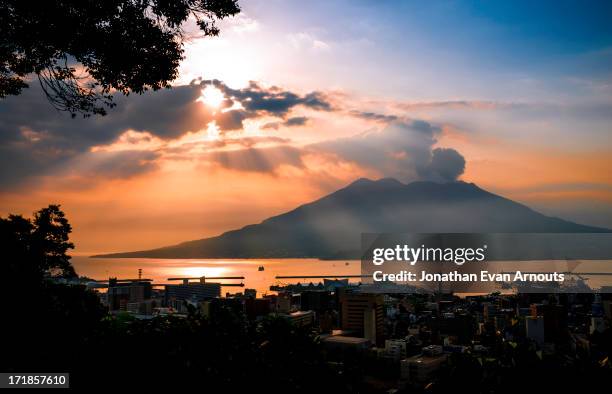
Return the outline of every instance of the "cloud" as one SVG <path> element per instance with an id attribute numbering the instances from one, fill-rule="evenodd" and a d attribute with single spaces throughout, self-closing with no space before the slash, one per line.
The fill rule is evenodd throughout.
<path id="1" fill-rule="evenodd" d="M 303 116 L 295 117 L 290 118 L 283 122 L 272 122 L 264 124 L 261 128 L 264 129 L 272 129 L 277 130 L 280 126 L 291 127 L 303 126 L 307 124 L 309 120 L 308 118 Z"/>
<path id="2" fill-rule="evenodd" d="M 389 115 L 372 112 L 366 111 L 352 110 L 348 113 L 355 117 L 367 120 L 377 121 L 386 123 L 393 122 L 399 120 L 399 117 L 395 115 Z"/>
<path id="3" fill-rule="evenodd" d="M 254 19 L 249 17 L 245 14 L 241 12 L 241 13 L 227 19 L 225 23 L 229 27 L 235 32 L 240 34 L 245 33 L 252 33 L 259 30 L 260 26 L 258 21 Z"/>
<path id="4" fill-rule="evenodd" d="M 454 181 L 465 171 L 465 160 L 463 156 L 453 148 L 435 148 L 432 152 L 432 158 L 429 167 L 430 170 L 434 176 L 438 176 L 447 181 Z"/>
<path id="5" fill-rule="evenodd" d="M 303 95 L 277 87 L 266 88 L 254 82 L 242 89 L 233 89 L 220 81 L 195 81 L 189 85 L 177 86 L 170 89 L 127 96 L 117 95 L 115 99 L 117 105 L 106 117 L 72 118 L 67 114 L 56 111 L 47 101 L 37 85 L 33 84 L 19 96 L 9 97 L 0 101 L 0 190 L 15 188 L 32 177 L 50 174 L 74 159 L 90 152 L 93 148 L 117 144 L 118 139 L 128 131 L 135 133 L 144 133 L 159 146 L 162 141 L 178 139 L 187 134 L 206 129 L 213 120 L 221 133 L 233 130 L 242 131 L 244 120 L 262 117 L 277 117 L 287 126 L 297 126 L 308 121 L 302 117 L 289 117 L 292 110 L 299 106 L 313 110 L 332 111 L 332 105 L 324 93 L 315 91 Z M 210 108 L 198 101 L 206 84 L 212 84 L 222 91 L 226 97 L 222 110 Z M 120 177 L 127 172 L 108 171 Z M 127 160 L 129 156 L 117 156 L 116 160 Z M 155 168 L 149 165 L 141 166 L 142 170 Z M 94 160 L 95 155 L 85 155 L 90 159 Z M 130 141 L 123 141 L 124 145 L 130 145 Z M 100 167 L 102 172 L 110 167 Z"/>
<path id="6" fill-rule="evenodd" d="M 450 181 L 457 179 L 463 172 L 465 167 L 465 161 L 459 153 L 452 149 L 433 148 L 436 142 L 436 136 L 441 133 L 441 127 L 420 120 L 397 121 L 390 124 L 381 130 L 373 131 L 354 136 L 311 145 L 310 148 L 316 151 L 331 153 L 343 160 L 356 163 L 361 166 L 376 170 L 384 176 L 393 177 L 403 181 L 425 180 Z"/>
<path id="7" fill-rule="evenodd" d="M 137 150 L 124 150 L 126 151 L 86 153 L 73 159 L 67 167 L 71 169 L 70 174 L 81 178 L 127 179 L 141 174 L 146 173 L 158 168 L 157 160 L 160 155 L 158 152 Z"/>
<path id="8" fill-rule="evenodd" d="M 451 100 L 447 101 L 412 102 L 397 103 L 395 106 L 400 109 L 408 111 L 412 110 L 429 109 L 456 109 L 479 110 L 492 110 L 514 108 L 522 107 L 526 104 L 516 103 L 509 103 L 492 101 L 474 100 Z"/>
<path id="9" fill-rule="evenodd" d="M 3 189 L 9 189 L 33 177 L 62 174 L 87 178 L 127 178 L 155 170 L 161 159 L 180 160 L 204 160 L 228 169 L 240 171 L 274 173 L 282 166 L 306 168 L 305 157 L 312 154 L 322 161 L 337 160 L 356 164 L 363 168 L 405 181 L 424 179 L 447 181 L 457 179 L 463 172 L 466 162 L 456 150 L 435 148 L 441 127 L 428 122 L 368 111 L 348 111 L 339 109 L 328 94 L 318 91 L 301 94 L 275 86 L 265 87 L 255 82 L 235 90 L 219 80 L 199 80 L 187 85 L 152 93 L 117 97 L 117 108 L 104 117 L 73 119 L 52 109 L 42 94 L 34 87 L 18 97 L 13 97 L 0 102 L 0 111 L 3 121 L 0 125 L 0 181 Z M 261 126 L 262 130 L 305 126 L 310 120 L 305 116 L 292 116 L 298 107 L 314 111 L 331 111 L 385 124 L 383 129 L 299 147 L 291 145 L 291 141 L 275 136 L 241 136 L 245 119 L 275 119 Z M 210 108 L 198 100 L 204 88 L 211 85 L 219 89 L 225 98 L 220 108 Z M 210 139 L 213 130 L 219 137 Z"/>
<path id="10" fill-rule="evenodd" d="M 330 111 L 334 109 L 329 99 L 324 93 L 315 91 L 302 95 L 274 86 L 265 88 L 252 80 L 247 87 L 235 90 L 219 80 L 205 80 L 200 82 L 200 86 L 212 85 L 221 91 L 226 98 L 222 105 L 222 110 L 214 115 L 214 120 L 221 131 L 237 130 L 242 129 L 244 120 L 268 116 L 275 117 L 286 120 L 282 123 L 270 123 L 268 128 L 278 128 L 281 124 L 289 127 L 306 124 L 307 119 L 304 117 L 286 118 L 295 107 L 302 107 L 318 111 Z"/>
<path id="11" fill-rule="evenodd" d="M 241 110 L 230 110 L 222 112 L 215 116 L 215 121 L 220 130 L 225 131 L 235 130 L 239 130 L 243 128 L 243 121 L 249 118 L 255 117 L 257 115 L 251 114 L 247 111 Z"/>
<path id="12" fill-rule="evenodd" d="M 247 87 L 240 89 L 235 89 L 231 88 L 219 80 L 206 80 L 201 83 L 203 85 L 211 84 L 217 88 L 229 99 L 227 105 L 231 105 L 234 101 L 238 101 L 249 115 L 270 115 L 284 118 L 292 108 L 299 106 L 307 107 L 314 110 L 329 111 L 333 109 L 331 104 L 325 94 L 321 92 L 315 91 L 302 95 L 274 86 L 269 88 L 265 88 L 252 80 Z"/>
<path id="13" fill-rule="evenodd" d="M 331 47 L 328 43 L 316 37 L 312 34 L 304 32 L 297 33 L 288 35 L 288 39 L 290 43 L 296 50 L 300 50 L 304 49 L 318 51 L 328 51 Z"/>
<path id="14" fill-rule="evenodd" d="M 47 101 L 37 85 L 33 83 L 30 88 L 25 90 L 21 95 L 0 100 L 0 116 L 3 120 L 0 124 L 0 186 L 9 189 L 27 180 L 28 177 L 53 173 L 56 168 L 64 165 L 74 158 L 89 151 L 92 147 L 111 143 L 127 130 L 146 131 L 152 136 L 163 139 L 176 138 L 191 130 L 199 130 L 212 120 L 213 114 L 209 111 L 203 110 L 201 103 L 195 102 L 201 91 L 200 86 L 180 86 L 172 89 L 126 97 L 118 95 L 115 100 L 118 106 L 105 117 L 76 118 L 72 119 L 68 114 L 56 111 Z"/>
<path id="15" fill-rule="evenodd" d="M 454 181 L 463 174 L 465 167 L 465 160 L 461 154 L 454 149 L 434 147 L 437 142 L 436 137 L 443 131 L 439 126 L 420 120 L 394 121 L 382 129 L 363 133 L 349 137 L 321 142 L 301 147 L 293 147 L 286 145 L 265 148 L 255 147 L 210 153 L 205 158 L 226 168 L 241 171 L 274 173 L 282 164 L 305 169 L 306 157 L 311 156 L 323 161 L 340 163 L 344 162 L 353 163 L 366 170 L 373 170 L 386 177 L 393 177 L 406 182 L 418 180 L 428 180 L 440 182 Z"/>
<path id="16" fill-rule="evenodd" d="M 284 145 L 275 147 L 263 148 L 250 148 L 228 151 L 219 151 L 210 153 L 206 158 L 211 161 L 225 168 L 239 171 L 272 173 L 282 165 L 287 165 L 299 168 L 303 168 L 304 164 L 302 160 L 303 151 L 294 147 Z"/>

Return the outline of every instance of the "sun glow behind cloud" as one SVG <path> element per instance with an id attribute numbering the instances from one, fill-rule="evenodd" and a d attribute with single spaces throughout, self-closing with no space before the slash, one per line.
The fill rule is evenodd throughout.
<path id="1" fill-rule="evenodd" d="M 196 101 L 201 102 L 210 107 L 214 109 L 218 109 L 221 105 L 225 99 L 223 92 L 217 88 L 211 85 L 209 85 L 202 89 L 202 95 Z"/>

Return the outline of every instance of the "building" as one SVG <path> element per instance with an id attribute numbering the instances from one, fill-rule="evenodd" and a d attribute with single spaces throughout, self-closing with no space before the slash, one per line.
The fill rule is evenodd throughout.
<path id="1" fill-rule="evenodd" d="M 605 331 L 606 327 L 605 319 L 602 317 L 591 317 L 590 325 L 589 329 L 589 333 L 592 334 L 595 332 L 602 333 Z"/>
<path id="2" fill-rule="evenodd" d="M 430 345 L 425 347 L 424 348 L 423 346 L 422 351 L 425 356 L 429 356 L 434 357 L 432 356 L 437 356 L 443 353 L 443 346 L 437 345 Z"/>
<path id="3" fill-rule="evenodd" d="M 322 339 L 322 345 L 331 353 L 332 359 L 334 355 L 343 356 L 362 353 L 371 347 L 371 343 L 368 339 L 357 337 L 336 335 L 332 335 Z"/>
<path id="4" fill-rule="evenodd" d="M 526 337 L 533 340 L 540 345 L 542 345 L 545 339 L 544 318 L 543 316 L 530 316 L 526 318 Z"/>
<path id="5" fill-rule="evenodd" d="M 318 319 L 319 331 L 322 333 L 331 333 L 337 325 L 338 315 L 337 311 L 326 311 L 318 314 Z"/>
<path id="6" fill-rule="evenodd" d="M 300 309 L 304 311 L 313 310 L 311 311 L 322 312 L 332 309 L 332 294 L 328 291 L 324 291 L 310 290 L 301 292 L 300 297 Z"/>
<path id="7" fill-rule="evenodd" d="M 114 278 L 109 279 L 109 285 L 107 293 L 107 299 L 109 311 L 127 311 L 128 304 L 136 303 L 140 303 L 150 299 L 152 291 L 151 284 L 149 281 L 121 281 Z"/>
<path id="8" fill-rule="evenodd" d="M 345 288 L 349 286 L 349 280 L 347 279 L 324 279 L 323 284 L 324 289 L 328 291 L 334 291 L 339 288 Z"/>
<path id="9" fill-rule="evenodd" d="M 285 315 L 285 316 L 290 322 L 296 326 L 303 327 L 307 327 L 313 325 L 315 315 L 313 311 L 298 311 Z"/>
<path id="10" fill-rule="evenodd" d="M 386 339 L 385 342 L 385 355 L 398 361 L 406 357 L 407 341 L 404 339 Z"/>
<path id="11" fill-rule="evenodd" d="M 271 311 L 272 307 L 272 303 L 270 298 L 247 298 L 244 302 L 244 310 L 247 316 L 251 321 L 259 317 L 268 315 Z"/>
<path id="12" fill-rule="evenodd" d="M 155 300 L 150 299 L 145 301 L 137 302 L 131 302 L 127 304 L 126 310 L 131 313 L 141 315 L 152 315 L 154 308 L 158 306 Z"/>
<path id="13" fill-rule="evenodd" d="M 187 283 L 175 285 L 165 285 L 165 293 L 166 301 L 169 305 L 173 301 L 189 301 L 197 303 L 214 298 L 220 297 L 221 293 L 221 283 L 208 283 L 210 282 L 202 283 Z"/>
<path id="14" fill-rule="evenodd" d="M 542 314 L 544 318 L 544 323 L 545 341 L 553 343 L 563 341 L 567 334 L 567 310 L 564 306 L 555 304 L 549 304 L 543 306 Z"/>
<path id="15" fill-rule="evenodd" d="M 424 385 L 430 382 L 431 380 L 447 361 L 447 355 L 443 354 L 433 356 L 415 356 L 400 361 L 400 375 L 401 379 L 407 381 L 413 385 Z"/>
<path id="16" fill-rule="evenodd" d="M 474 319 L 471 315 L 464 313 L 453 314 L 445 314 L 441 317 L 432 321 L 432 328 L 435 328 L 440 335 L 446 335 L 451 336 L 454 338 L 453 342 L 458 343 L 470 343 L 473 339 L 477 325 Z M 499 319 L 499 316 L 494 319 Z"/>
<path id="17" fill-rule="evenodd" d="M 248 289 L 248 288 L 244 290 L 244 296 L 248 298 L 256 298 L 257 292 L 257 290 L 255 289 Z"/>
<path id="18" fill-rule="evenodd" d="M 275 299 L 274 308 L 275 312 L 282 313 L 288 313 L 291 311 L 292 307 L 292 295 L 289 293 L 280 293 Z"/>
<path id="19" fill-rule="evenodd" d="M 384 296 L 380 294 L 370 294 L 347 292 L 343 292 L 340 296 L 341 312 L 341 329 L 351 331 L 358 335 L 363 337 L 378 345 L 382 344 L 384 339 Z"/>

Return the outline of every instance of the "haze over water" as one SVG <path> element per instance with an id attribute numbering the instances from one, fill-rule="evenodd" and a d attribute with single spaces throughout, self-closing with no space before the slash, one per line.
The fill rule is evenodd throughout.
<path id="1" fill-rule="evenodd" d="M 179 283 L 166 281 L 169 277 L 234 276 L 244 276 L 244 288 L 236 287 L 222 287 L 222 294 L 240 292 L 245 288 L 253 288 L 257 290 L 258 294 L 270 293 L 269 287 L 274 284 L 289 283 L 317 283 L 320 279 L 289 279 L 281 281 L 274 279 L 278 275 L 360 275 L 360 261 L 325 261 L 314 259 L 149 259 L 145 258 L 127 259 L 91 258 L 84 256 L 75 256 L 71 260 L 79 275 L 98 280 L 108 279 L 108 277 L 127 278 L 138 278 L 138 269 L 142 269 L 142 277 L 152 279 L 154 283 Z M 222 283 L 240 283 L 240 280 L 213 280 Z M 258 271 L 259 266 L 264 266 L 264 271 Z"/>

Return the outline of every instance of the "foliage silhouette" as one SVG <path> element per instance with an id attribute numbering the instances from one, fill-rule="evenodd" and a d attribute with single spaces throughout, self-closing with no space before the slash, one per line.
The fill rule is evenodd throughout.
<path id="1" fill-rule="evenodd" d="M 76 276 L 74 269 L 70 263 L 67 251 L 75 247 L 69 240 L 69 235 L 72 229 L 59 205 L 50 205 L 36 212 L 33 219 L 27 219 L 20 215 L 11 215 L 7 218 L 0 218 L 0 238 L 6 263 L 3 268 L 6 275 L 10 278 L 18 278 L 26 282 L 38 283 L 46 277 L 57 277 L 72 278 Z"/>
<path id="2" fill-rule="evenodd" d="M 219 35 L 218 21 L 241 11 L 236 0 L 117 0 L 97 1 L 93 0 L 32 2 L 13 0 L 2 0 L 0 7 L 0 98 L 21 93 L 28 85 L 28 76 L 35 73 L 46 96 L 58 110 L 67 111 L 74 117 L 78 112 L 88 117 L 92 114 L 106 115 L 106 108 L 113 107 L 113 93 L 120 92 L 127 95 L 131 92 L 140 94 L 150 89 L 155 90 L 170 87 L 169 83 L 177 77 L 179 63 L 183 56 L 183 42 L 187 38 L 183 26 L 190 17 L 194 19 L 204 37 Z"/>

